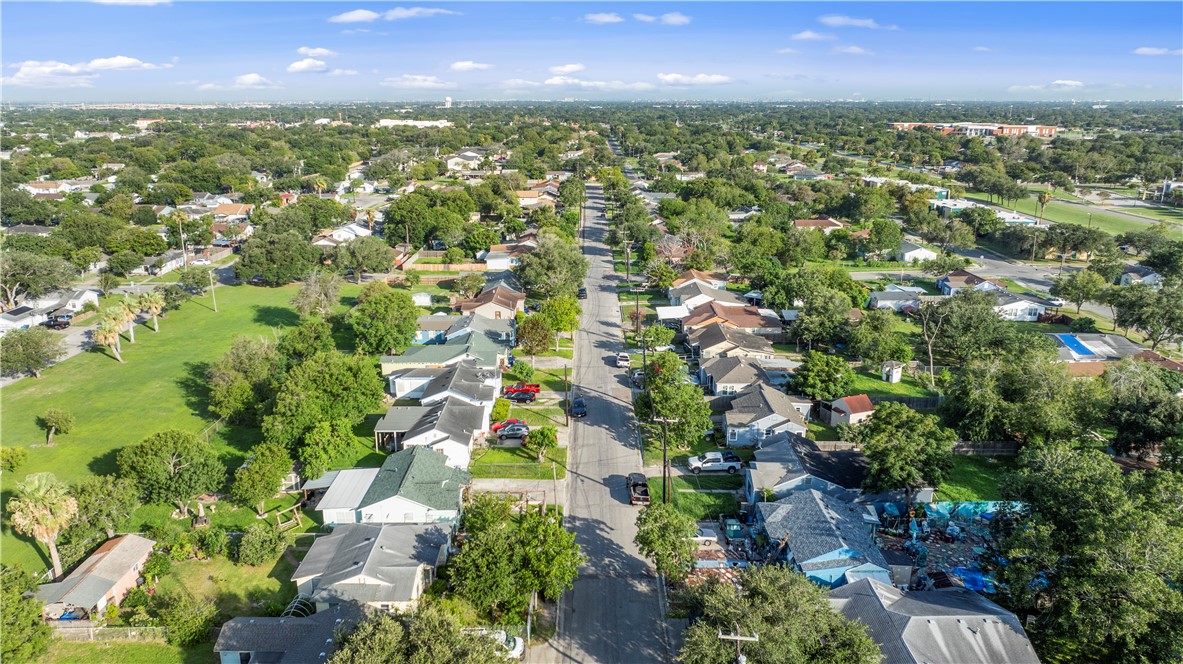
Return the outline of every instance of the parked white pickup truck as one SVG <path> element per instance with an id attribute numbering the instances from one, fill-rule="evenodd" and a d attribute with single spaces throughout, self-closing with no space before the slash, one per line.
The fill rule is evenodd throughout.
<path id="1" fill-rule="evenodd" d="M 736 474 L 742 467 L 742 460 L 732 452 L 708 452 L 689 459 L 688 464 L 691 473 L 698 474 L 703 471 L 725 471 L 731 474 Z"/>

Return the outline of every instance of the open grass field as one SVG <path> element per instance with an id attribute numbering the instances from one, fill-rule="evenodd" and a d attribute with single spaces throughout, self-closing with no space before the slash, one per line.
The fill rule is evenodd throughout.
<path id="1" fill-rule="evenodd" d="M 1095 210 L 1091 210 L 1091 226 L 1111 234 L 1116 235 L 1128 232 L 1148 229 L 1148 224 L 1110 214 L 1098 206 Z M 1090 210 L 1053 200 L 1047 207 L 1043 216 L 1047 221 L 1082 225 L 1090 225 Z M 1039 215 L 1038 202 L 1034 197 L 1022 199 L 1013 205 L 1002 207 L 1033 216 Z M 972 192 L 965 194 L 967 198 L 989 203 L 988 196 L 983 193 Z M 1167 233 L 1176 238 L 1183 237 L 1183 231 L 1173 229 Z"/>
<path id="2" fill-rule="evenodd" d="M 556 448 L 549 451 L 544 460 L 540 463 L 534 450 L 521 447 L 487 448 L 475 455 L 468 471 L 476 478 L 532 479 L 536 480 L 551 479 L 557 474 L 558 479 L 564 479 L 566 474 L 567 448 Z M 552 474 L 552 462 L 555 468 Z"/>
<path id="3" fill-rule="evenodd" d="M 1015 467 L 1015 459 L 1006 457 L 997 457 L 992 460 L 986 457 L 956 455 L 952 458 L 953 466 L 937 490 L 937 500 L 946 501 L 984 501 L 1001 500 L 1000 483 L 1004 474 Z"/>
<path id="4" fill-rule="evenodd" d="M 695 491 L 679 491 L 678 478 L 674 477 L 674 490 L 671 495 L 671 501 L 677 510 L 698 521 L 715 520 L 722 514 L 733 514 L 739 511 L 739 501 L 735 494 L 729 492 L 725 493 L 710 493 Z M 664 498 L 661 476 L 649 477 L 649 481 L 652 503 L 661 502 Z"/>
<path id="5" fill-rule="evenodd" d="M 923 397 L 929 395 L 927 388 L 912 377 L 905 374 L 899 383 L 890 383 L 882 380 L 878 372 L 872 373 L 864 369 L 855 372 L 855 377 L 850 390 L 850 394 L 865 394 L 872 396 Z"/>
<path id="6" fill-rule="evenodd" d="M 270 288 L 240 286 L 218 288 L 219 313 L 212 312 L 208 298 L 196 298 L 161 319 L 159 334 L 143 324 L 136 329 L 137 344 L 123 343 L 124 365 L 117 362 L 100 346 L 47 369 L 40 380 L 27 378 L 0 390 L 0 437 L 5 445 L 30 448 L 28 461 L 15 472 L 0 475 L 0 490 L 6 502 L 14 486 L 30 473 L 51 472 L 70 484 L 94 474 L 115 474 L 117 450 L 160 431 L 173 428 L 200 433 L 216 419 L 208 411 L 208 394 L 204 377 L 205 369 L 228 349 L 236 335 L 270 336 L 299 323 L 298 315 L 287 305 L 297 287 Z M 210 441 L 228 467 L 237 467 L 260 437 L 259 429 L 229 425 L 210 435 Z M 5 525 L 0 541 L 0 555 L 6 564 L 20 563 L 39 573 L 49 565 L 43 547 L 15 534 Z M 77 420 L 73 432 L 55 437 L 55 447 L 44 447 L 45 435 L 36 418 L 51 407 L 69 410 Z M 351 284 L 345 287 L 341 308 L 349 305 L 358 288 Z"/>
<path id="7" fill-rule="evenodd" d="M 100 642 L 79 642 L 53 641 L 48 652 L 38 661 L 42 664 L 207 664 L 214 661 L 212 651 L 214 645 L 213 640 L 186 648 L 181 648 L 162 642 L 136 642 L 122 641 Z"/>

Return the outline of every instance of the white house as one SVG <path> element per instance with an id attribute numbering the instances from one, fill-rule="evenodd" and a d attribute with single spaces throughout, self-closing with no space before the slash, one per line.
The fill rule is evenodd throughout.
<path id="1" fill-rule="evenodd" d="M 858 394 L 837 399 L 827 404 L 823 402 L 821 408 L 823 417 L 831 427 L 840 424 L 854 425 L 870 418 L 874 412 L 874 407 L 868 396 L 864 394 Z"/>
<path id="2" fill-rule="evenodd" d="M 778 433 L 791 433 L 803 436 L 807 430 L 806 422 L 788 396 L 783 392 L 765 383 L 757 383 L 743 392 L 730 403 L 730 409 L 724 414 L 724 423 L 727 445 L 731 447 L 748 447 L 755 446 L 761 441 Z"/>
<path id="3" fill-rule="evenodd" d="M 470 404 L 459 398 L 446 398 L 429 406 L 392 406 L 375 427 L 375 446 L 398 450 L 413 447 L 428 447 L 445 455 L 447 465 L 456 468 L 468 468 L 473 447 L 488 431 L 490 409 L 483 406 Z"/>
<path id="4" fill-rule="evenodd" d="M 471 475 L 466 471 L 448 466 L 446 455 L 420 446 L 396 452 L 387 457 L 380 468 L 358 468 L 332 472 L 303 486 L 305 490 L 321 488 L 327 484 L 327 489 L 314 508 L 322 513 L 323 523 L 329 525 L 356 523 L 382 524 L 456 522 L 459 518 L 462 488 L 471 481 Z"/>
<path id="5" fill-rule="evenodd" d="M 1000 292 L 994 309 L 1003 319 L 1020 322 L 1036 322 L 1040 316 L 1044 314 L 1048 306 L 1044 301 L 1020 294 L 1007 292 Z"/>
<path id="6" fill-rule="evenodd" d="M 937 258 L 937 253 L 925 247 L 910 242 L 906 240 L 901 240 L 900 246 L 896 249 L 895 256 L 897 261 L 908 263 L 934 259 Z"/>
<path id="7" fill-rule="evenodd" d="M 1162 277 L 1150 267 L 1139 265 L 1129 265 L 1124 268 L 1119 281 L 1120 286 L 1128 286 L 1140 283 L 1159 291 L 1162 287 Z"/>

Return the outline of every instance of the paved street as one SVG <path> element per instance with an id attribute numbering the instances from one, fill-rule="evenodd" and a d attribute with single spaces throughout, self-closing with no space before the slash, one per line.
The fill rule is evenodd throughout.
<path id="1" fill-rule="evenodd" d="M 633 427 L 629 388 L 624 372 L 609 364 L 612 356 L 622 348 L 619 305 L 616 296 L 610 251 L 602 242 L 607 222 L 598 212 L 603 206 L 602 188 L 589 185 L 584 247 L 591 264 L 587 279 L 588 299 L 583 301 L 583 322 L 576 336 L 575 387 L 586 396 L 590 416 L 573 425 L 568 464 L 567 528 L 574 532 L 588 560 L 572 590 L 560 600 L 557 636 L 550 644 L 531 650 L 526 659 L 531 662 L 559 662 L 636 663 L 668 661 L 656 577 L 634 546 L 636 508 L 628 504 L 624 478 L 627 473 L 641 470 L 641 460 Z"/>

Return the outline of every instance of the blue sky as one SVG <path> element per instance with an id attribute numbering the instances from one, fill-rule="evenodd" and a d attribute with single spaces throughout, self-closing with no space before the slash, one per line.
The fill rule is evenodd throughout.
<path id="1" fill-rule="evenodd" d="M 3 2 L 0 26 L 3 99 L 10 101 L 248 101 L 489 99 L 740 99 L 763 100 L 845 99 L 1108 100 L 1181 99 L 1183 88 L 1183 2 L 1023 2 L 968 3 L 818 2 L 782 3 L 665 2 L 523 3 L 223 2 L 136 0 L 103 0 L 99 2 Z"/>

